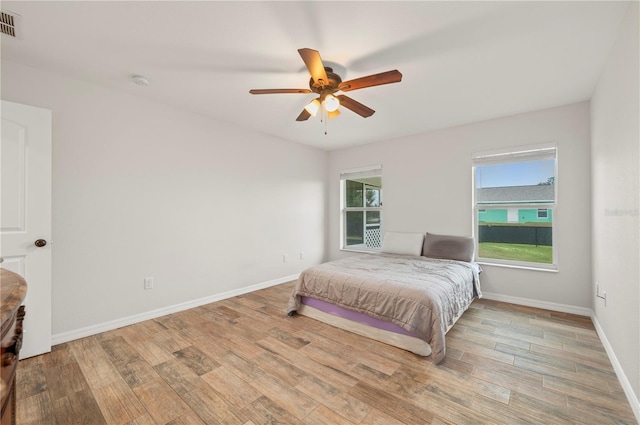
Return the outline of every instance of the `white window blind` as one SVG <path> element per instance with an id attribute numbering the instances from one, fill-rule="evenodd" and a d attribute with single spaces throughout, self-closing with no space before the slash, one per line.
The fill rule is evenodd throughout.
<path id="1" fill-rule="evenodd" d="M 514 162 L 522 162 L 549 159 L 556 159 L 556 147 L 552 145 L 538 145 L 536 146 L 522 147 L 515 151 L 495 151 L 476 153 L 472 155 L 473 163 L 475 166 Z"/>
<path id="2" fill-rule="evenodd" d="M 340 180 L 352 180 L 372 177 L 381 176 L 382 174 L 382 165 L 374 165 L 372 166 L 359 168 L 355 169 L 345 170 L 340 173 Z"/>

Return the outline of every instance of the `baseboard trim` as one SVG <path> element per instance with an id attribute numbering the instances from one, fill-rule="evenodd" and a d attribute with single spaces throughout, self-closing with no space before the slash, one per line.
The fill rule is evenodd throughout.
<path id="1" fill-rule="evenodd" d="M 615 353 L 606 336 L 606 335 L 593 311 L 591 313 L 591 318 L 597 333 L 607 353 L 615 372 L 629 402 L 637 421 L 640 425 L 640 401 L 638 397 L 635 393 L 620 364 Z"/>
<path id="2" fill-rule="evenodd" d="M 299 274 L 292 275 L 264 282 L 206 297 L 181 303 L 122 318 L 107 322 L 52 335 L 52 345 L 55 345 L 86 337 L 127 326 L 147 320 L 182 311 L 241 295 L 287 282 L 297 279 Z"/>
<path id="3" fill-rule="evenodd" d="M 616 356 L 614 351 L 597 319 L 593 310 L 587 308 L 549 302 L 492 293 L 483 292 L 483 297 L 492 300 L 561 312 L 586 316 L 590 317 L 593 323 L 597 333 L 610 360 L 616 374 L 638 423 L 640 424 L 640 401 L 634 391 Z"/>
<path id="4" fill-rule="evenodd" d="M 563 304 L 531 299 L 511 296 L 494 293 L 489 293 L 482 291 L 483 298 L 491 300 L 521 305 L 566 313 L 591 317 L 593 313 L 591 309 L 587 308 Z"/>

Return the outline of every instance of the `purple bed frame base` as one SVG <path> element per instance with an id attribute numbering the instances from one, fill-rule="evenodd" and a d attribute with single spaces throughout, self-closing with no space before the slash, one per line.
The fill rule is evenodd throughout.
<path id="1" fill-rule="evenodd" d="M 398 325 L 354 311 L 348 310 L 330 303 L 309 297 L 301 296 L 301 303 L 309 306 L 329 314 L 340 317 L 376 328 L 400 334 L 416 337 L 418 336 L 416 334 L 406 330 Z"/>

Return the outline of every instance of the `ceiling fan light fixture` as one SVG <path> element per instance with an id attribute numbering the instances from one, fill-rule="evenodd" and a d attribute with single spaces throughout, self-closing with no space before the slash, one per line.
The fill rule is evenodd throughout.
<path id="1" fill-rule="evenodd" d="M 326 95 L 326 96 L 324 100 L 324 105 L 327 111 L 329 112 L 333 112 L 337 110 L 340 105 L 340 103 L 338 99 L 334 96 L 330 94 Z"/>
<path id="2" fill-rule="evenodd" d="M 318 99 L 313 99 L 310 103 L 306 105 L 304 109 L 313 116 L 315 117 L 321 105 Z"/>

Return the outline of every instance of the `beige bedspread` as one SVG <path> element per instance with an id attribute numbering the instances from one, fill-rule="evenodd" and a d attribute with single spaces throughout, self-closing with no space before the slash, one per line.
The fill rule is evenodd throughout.
<path id="1" fill-rule="evenodd" d="M 465 262 L 386 254 L 362 254 L 326 263 L 307 269 L 301 273 L 290 297 L 287 314 L 294 312 L 300 307 L 300 296 L 306 296 L 329 302 L 350 310 L 359 312 L 394 323 L 413 333 L 430 344 L 434 362 L 439 363 L 445 356 L 445 332 L 458 316 L 467 309 L 475 296 L 481 297 L 478 268 Z"/>

